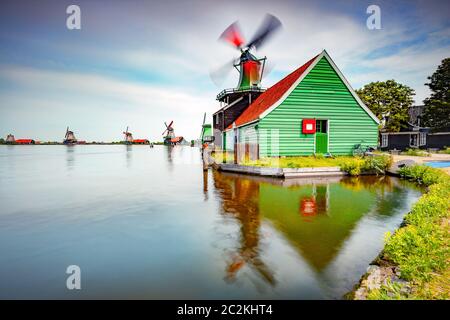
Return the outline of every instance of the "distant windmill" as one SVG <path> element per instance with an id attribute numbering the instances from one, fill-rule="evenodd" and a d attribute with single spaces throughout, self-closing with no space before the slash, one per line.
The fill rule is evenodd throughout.
<path id="1" fill-rule="evenodd" d="M 69 127 L 67 127 L 65 137 L 63 143 L 66 144 L 73 144 L 77 143 L 77 140 L 74 135 L 73 131 L 71 131 L 70 132 Z"/>
<path id="2" fill-rule="evenodd" d="M 15 142 L 15 138 L 14 135 L 10 134 L 8 134 L 6 139 L 6 143 L 11 144 L 13 144 Z"/>
<path id="3" fill-rule="evenodd" d="M 183 141 L 183 137 L 182 136 L 176 137 L 174 132 L 173 123 L 173 119 L 169 124 L 168 126 L 166 122 L 164 122 L 166 128 L 162 134 L 164 138 L 164 144 L 167 145 L 173 145 L 181 143 Z"/>
<path id="4" fill-rule="evenodd" d="M 212 131 L 211 124 L 207 124 L 205 123 L 206 119 L 206 111 L 204 114 L 203 120 L 201 133 L 200 138 L 202 146 L 205 143 L 210 143 L 214 141 L 214 136 L 212 136 Z"/>
<path id="5" fill-rule="evenodd" d="M 128 125 L 125 132 L 123 132 L 124 136 L 124 142 L 127 144 L 132 144 L 133 142 L 133 138 L 132 133 L 128 131 Z"/>
<path id="6" fill-rule="evenodd" d="M 173 123 L 173 119 L 169 124 L 168 126 L 166 122 L 164 122 L 166 128 L 163 132 L 162 134 L 164 138 L 164 144 L 169 145 L 171 144 L 171 139 L 173 139 L 175 137 L 174 128 L 172 127 Z"/>

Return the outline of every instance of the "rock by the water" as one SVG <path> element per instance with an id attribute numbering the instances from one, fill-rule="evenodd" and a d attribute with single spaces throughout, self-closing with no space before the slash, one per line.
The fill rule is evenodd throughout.
<path id="1" fill-rule="evenodd" d="M 398 174 L 399 169 L 406 166 L 411 166 L 416 164 L 416 162 L 414 160 L 410 159 L 406 159 L 404 160 L 400 160 L 392 164 L 390 168 L 386 171 L 389 173 L 394 174 Z"/>

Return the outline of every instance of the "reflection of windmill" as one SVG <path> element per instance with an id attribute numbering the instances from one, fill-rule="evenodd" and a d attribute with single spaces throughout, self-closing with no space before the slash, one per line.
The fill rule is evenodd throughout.
<path id="1" fill-rule="evenodd" d="M 124 140 L 125 144 L 132 144 L 133 142 L 133 138 L 132 133 L 128 131 L 128 125 L 125 132 L 123 132 L 124 136 Z"/>
<path id="2" fill-rule="evenodd" d="M 238 246 L 232 250 L 226 270 L 226 280 L 231 282 L 236 280 L 239 272 L 245 265 L 254 270 L 265 282 L 272 286 L 276 285 L 276 280 L 273 272 L 270 268 L 260 257 L 261 220 L 259 203 L 253 199 L 259 199 L 259 182 L 246 179 L 237 179 L 231 176 L 223 176 L 216 171 L 213 171 L 215 188 L 220 191 L 222 197 L 222 209 L 224 214 L 233 216 L 240 223 L 240 242 Z"/>
<path id="3" fill-rule="evenodd" d="M 71 131 L 70 132 L 69 127 L 67 127 L 65 137 L 63 143 L 66 144 L 74 144 L 78 141 L 77 140 L 74 135 L 73 131 Z"/>
<path id="4" fill-rule="evenodd" d="M 173 123 L 173 119 L 169 124 L 168 126 L 166 122 L 164 122 L 166 128 L 162 134 L 164 138 L 164 144 L 167 145 L 173 145 L 181 143 L 183 141 L 183 137 L 182 136 L 176 137 L 174 132 Z"/>

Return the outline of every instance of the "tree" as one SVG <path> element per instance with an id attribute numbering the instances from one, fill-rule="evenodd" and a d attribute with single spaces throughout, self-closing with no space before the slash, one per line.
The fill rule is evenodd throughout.
<path id="1" fill-rule="evenodd" d="M 433 131 L 446 130 L 450 129 L 450 58 L 445 58 L 441 63 L 431 77 L 428 77 L 429 83 L 424 84 L 429 87 L 432 92 L 429 98 L 424 99 L 425 110 L 422 117 L 424 125 L 431 127 Z"/>
<path id="2" fill-rule="evenodd" d="M 356 91 L 359 96 L 371 111 L 381 120 L 385 117 L 386 120 L 385 129 L 391 132 L 398 132 L 403 127 L 405 127 L 409 118 L 408 113 L 408 109 L 412 106 L 413 100 L 414 90 L 407 86 L 396 82 L 395 80 L 389 80 L 382 82 L 372 82 L 366 85 L 362 88 Z"/>

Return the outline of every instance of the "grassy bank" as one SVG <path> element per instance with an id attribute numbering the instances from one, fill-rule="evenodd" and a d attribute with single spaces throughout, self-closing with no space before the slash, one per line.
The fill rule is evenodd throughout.
<path id="1" fill-rule="evenodd" d="M 280 157 L 265 157 L 255 161 L 245 160 L 238 163 L 241 165 L 263 167 L 290 168 L 305 168 L 310 167 L 314 168 L 321 167 L 339 167 L 344 171 L 354 176 L 360 175 L 361 173 L 368 172 L 383 174 L 386 169 L 392 164 L 392 158 L 389 156 L 380 155 L 371 157 L 372 156 L 364 157 L 365 158 L 349 156 L 326 157 L 317 155 L 319 156 Z M 212 155 L 219 164 L 223 161 L 224 154 L 219 151 Z M 233 154 L 228 153 L 226 156 L 228 160 L 233 160 Z"/>
<path id="2" fill-rule="evenodd" d="M 407 179 L 415 181 L 428 187 L 428 192 L 422 196 L 405 218 L 405 226 L 400 228 L 393 235 L 387 233 L 385 247 L 378 261 L 380 265 L 387 264 L 396 266 L 400 272 L 400 279 L 407 282 L 386 283 L 379 288 L 369 291 L 367 299 L 449 299 L 450 289 L 450 272 L 449 265 L 450 261 L 449 238 L 450 226 L 449 222 L 450 194 L 450 177 L 441 170 L 417 165 L 400 169 L 401 176 Z M 406 291 L 404 286 L 409 287 Z"/>

